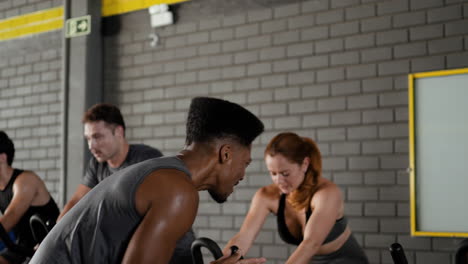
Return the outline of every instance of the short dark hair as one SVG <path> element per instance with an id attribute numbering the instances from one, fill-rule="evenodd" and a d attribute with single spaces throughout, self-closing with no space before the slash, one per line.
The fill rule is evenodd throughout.
<path id="1" fill-rule="evenodd" d="M 263 132 L 264 126 L 262 122 L 253 114 L 246 109 L 239 105 L 225 100 L 215 98 L 203 97 L 195 97 L 191 102 L 186 127 L 186 144 L 189 145 L 193 142 L 208 142 L 217 138 L 231 138 L 245 146 L 249 146 L 257 136 Z"/>
<path id="2" fill-rule="evenodd" d="M 93 106 L 86 111 L 83 116 L 82 121 L 83 123 L 103 121 L 109 124 L 117 125 L 122 126 L 125 131 L 125 123 L 122 115 L 118 107 L 111 104 L 105 103 L 100 103 Z"/>
<path id="3" fill-rule="evenodd" d="M 7 156 L 7 162 L 9 166 L 11 166 L 14 159 L 15 150 L 14 145 L 14 144 L 12 141 L 4 131 L 0 131 L 0 154 L 5 153 Z"/>

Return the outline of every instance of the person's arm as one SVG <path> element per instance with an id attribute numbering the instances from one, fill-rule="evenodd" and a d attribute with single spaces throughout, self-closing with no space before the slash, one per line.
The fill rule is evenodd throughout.
<path id="1" fill-rule="evenodd" d="M 199 201 L 198 192 L 185 174 L 175 170 L 166 169 L 154 172 L 145 178 L 138 188 L 135 195 L 135 205 L 139 214 L 144 216 L 131 238 L 124 255 L 122 263 L 141 264 L 147 263 L 162 264 L 168 264 L 171 257 L 176 246 L 176 242 L 190 229 L 196 216 Z"/>
<path id="2" fill-rule="evenodd" d="M 266 258 L 256 258 L 244 259 L 240 259 L 242 255 L 243 254 L 239 251 L 234 254 L 230 256 L 224 256 L 217 260 L 210 262 L 210 264 L 261 264 L 266 262 Z"/>
<path id="3" fill-rule="evenodd" d="M 89 161 L 85 174 L 82 180 L 81 184 L 79 184 L 75 192 L 70 199 L 65 205 L 58 217 L 56 222 L 59 222 L 61 218 L 79 202 L 87 193 L 99 183 L 97 175 L 98 171 L 99 163 L 93 156 Z"/>
<path id="4" fill-rule="evenodd" d="M 25 171 L 17 177 L 14 183 L 13 188 L 13 196 L 11 201 L 4 213 L 0 218 L 0 222 L 3 226 L 8 233 L 18 222 L 31 205 L 38 192 L 38 186 L 40 186 L 39 180 L 40 181 L 39 177 L 32 172 L 28 171 Z"/>
<path id="5" fill-rule="evenodd" d="M 69 201 L 64 207 L 57 219 L 57 223 L 76 203 L 77 203 L 92 189 L 86 185 L 80 184 L 77 188 L 75 192 Z"/>
<path id="6" fill-rule="evenodd" d="M 249 210 L 239 232 L 232 238 L 228 242 L 223 250 L 223 255 L 230 255 L 231 253 L 230 246 L 235 245 L 245 254 L 247 253 L 263 225 L 267 217 L 271 210 L 268 206 L 271 204 L 271 200 L 268 196 L 266 188 L 261 188 L 256 192 L 254 196 Z"/>
<path id="7" fill-rule="evenodd" d="M 303 240 L 286 262 L 288 264 L 307 264 L 317 252 L 326 238 L 339 216 L 340 209 L 343 203 L 341 193 L 338 187 L 334 185 L 328 187 L 318 191 L 314 196 L 311 202 L 311 206 L 313 205 L 314 210 L 305 227 Z"/>

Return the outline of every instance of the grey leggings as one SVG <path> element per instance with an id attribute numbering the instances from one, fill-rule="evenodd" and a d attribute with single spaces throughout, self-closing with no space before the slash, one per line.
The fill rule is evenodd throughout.
<path id="1" fill-rule="evenodd" d="M 340 249 L 332 253 L 324 255 L 317 255 L 313 257 L 311 263 L 316 264 L 369 264 L 367 257 L 361 247 L 357 242 L 353 235 L 351 234 L 347 241 L 343 245 Z"/>

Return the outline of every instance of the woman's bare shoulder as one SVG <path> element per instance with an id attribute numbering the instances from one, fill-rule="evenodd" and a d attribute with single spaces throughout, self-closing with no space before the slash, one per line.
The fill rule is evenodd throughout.
<path id="1" fill-rule="evenodd" d="M 262 187 L 258 189 L 255 195 L 254 199 L 257 204 L 262 204 L 267 207 L 269 211 L 274 212 L 272 211 L 276 211 L 277 204 L 280 197 L 280 189 L 273 184 L 270 184 L 270 185 Z"/>
<path id="2" fill-rule="evenodd" d="M 317 190 L 314 194 L 311 201 L 312 203 L 321 201 L 326 202 L 331 200 L 335 200 L 339 201 L 343 199 L 343 195 L 341 190 L 338 185 L 337 185 L 331 181 L 325 178 L 321 178 L 319 182 L 319 186 Z"/>
<path id="3" fill-rule="evenodd" d="M 274 184 L 271 184 L 260 188 L 257 192 L 257 195 L 259 195 L 263 198 L 266 199 L 270 199 L 275 200 L 279 199 L 280 195 L 280 191 L 278 187 Z"/>

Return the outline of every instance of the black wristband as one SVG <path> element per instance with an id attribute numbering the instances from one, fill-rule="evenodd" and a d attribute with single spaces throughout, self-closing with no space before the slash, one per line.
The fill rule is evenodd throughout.
<path id="1" fill-rule="evenodd" d="M 234 245 L 230 247 L 231 251 L 231 256 L 236 253 L 239 249 L 236 245 Z M 241 256 L 240 259 L 243 259 L 243 256 Z"/>

